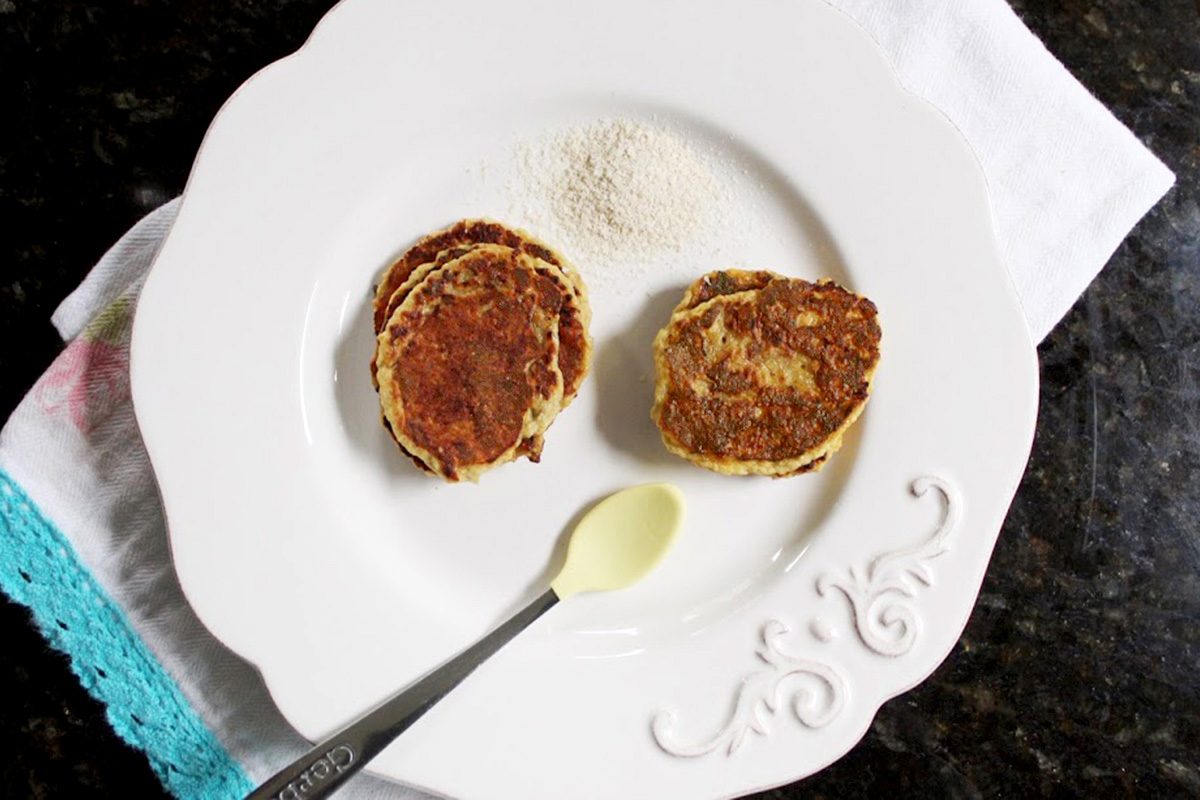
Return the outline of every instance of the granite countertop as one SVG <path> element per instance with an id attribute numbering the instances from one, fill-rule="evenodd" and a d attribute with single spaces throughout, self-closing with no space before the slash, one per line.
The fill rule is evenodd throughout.
<path id="1" fill-rule="evenodd" d="M 1052 335 L 1041 346 L 1041 410 L 1031 462 L 1002 533 L 970 625 L 946 662 L 921 687 L 885 705 L 863 741 L 836 765 L 800 784 L 765 793 L 760 797 L 863 797 L 1179 796 L 1200 795 L 1200 291 L 1200 6 L 1193 0 L 1013 0 L 1014 7 L 1055 55 L 1178 174 L 1178 184 L 1138 227 Z M 48 322 L 50 313 L 114 239 L 147 211 L 180 192 L 202 135 L 221 102 L 252 72 L 298 47 L 331 2 L 315 0 L 233 0 L 180 3 L 0 0 L 0 84 L 8 119 L 0 129 L 0 249 L 6 273 L 0 293 L 5 346 L 0 351 L 0 410 L 5 418 L 61 346 Z M 81 689 L 62 656 L 47 649 L 22 608 L 0 599 L 0 795 L 16 797 L 158 797 L 162 792 L 144 757 L 115 738 L 100 706 Z"/>

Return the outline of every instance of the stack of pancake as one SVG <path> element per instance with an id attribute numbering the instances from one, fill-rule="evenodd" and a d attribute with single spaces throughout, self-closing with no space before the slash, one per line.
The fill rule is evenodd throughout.
<path id="1" fill-rule="evenodd" d="M 843 435 L 861 413 L 867 401 L 880 353 L 881 332 L 874 303 L 828 281 L 813 283 L 764 271 L 727 270 L 709 273 L 690 285 L 667 325 L 656 337 L 654 348 L 657 378 L 652 416 L 668 449 L 691 462 L 723 474 L 759 474 L 781 477 L 818 470 L 841 445 Z"/>
<path id="2" fill-rule="evenodd" d="M 545 433 L 561 409 L 573 401 L 589 368 L 592 348 L 588 328 L 590 312 L 583 281 L 564 257 L 529 235 L 488 220 L 464 220 L 420 240 L 388 268 L 377 286 L 374 302 L 374 327 L 378 339 L 371 369 L 379 393 L 384 423 L 402 450 L 423 469 L 451 481 L 475 480 L 488 469 L 523 456 L 535 462 L 540 458 Z"/>

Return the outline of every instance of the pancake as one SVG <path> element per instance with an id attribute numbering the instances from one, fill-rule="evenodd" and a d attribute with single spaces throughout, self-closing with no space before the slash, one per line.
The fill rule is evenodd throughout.
<path id="1" fill-rule="evenodd" d="M 591 346 L 586 331 L 586 301 L 582 309 L 567 277 L 560 269 L 541 260 L 530 258 L 539 274 L 556 283 L 565 299 L 559 314 L 559 345 L 558 366 L 564 380 L 564 396 L 561 407 L 567 406 L 582 382 L 590 365 Z M 484 248 L 499 253 L 514 253 L 513 249 L 498 245 L 482 245 L 476 244 L 456 247 L 440 252 L 434 261 L 419 267 L 394 291 L 388 307 L 390 317 L 409 294 L 429 276 L 448 263 L 477 248 Z M 539 434 L 522 443 L 519 453 L 535 461 L 539 460 L 543 442 Z M 385 418 L 384 425 L 406 454 L 413 458 L 414 462 L 428 471 L 421 459 L 414 457 L 395 436 Z M 377 392 L 379 387 L 376 372 L 376 353 L 372 357 L 371 366 L 372 380 Z"/>
<path id="2" fill-rule="evenodd" d="M 588 330 L 591 314 L 584 284 L 578 273 L 565 257 L 524 231 L 514 230 L 494 221 L 477 219 L 462 221 L 423 238 L 389 267 L 377 286 L 373 303 L 375 332 L 378 334 L 412 287 L 447 260 L 446 255 L 477 244 L 492 244 L 507 247 L 535 258 L 548 270 L 557 271 L 570 289 L 570 298 L 562 306 L 559 324 L 560 348 L 559 366 L 564 378 L 564 408 L 574 399 L 590 367 L 592 346 Z"/>
<path id="3" fill-rule="evenodd" d="M 571 294 L 564 282 L 540 267 L 537 259 L 508 247 L 481 244 L 433 269 L 404 298 L 377 337 L 377 363 L 381 404 L 388 427 L 403 450 L 449 481 L 475 480 L 486 470 L 525 454 L 535 461 L 540 453 L 542 435 L 562 406 L 563 380 L 559 367 L 558 323 L 561 307 Z"/>
<path id="4" fill-rule="evenodd" d="M 819 469 L 841 445 L 843 434 L 864 410 L 878 358 L 881 335 L 875 304 L 830 282 L 812 283 L 762 272 L 709 273 L 691 286 L 667 326 L 656 337 L 654 348 L 657 376 L 653 417 L 669 450 L 696 464 L 723 474 L 761 474 L 781 477 Z"/>

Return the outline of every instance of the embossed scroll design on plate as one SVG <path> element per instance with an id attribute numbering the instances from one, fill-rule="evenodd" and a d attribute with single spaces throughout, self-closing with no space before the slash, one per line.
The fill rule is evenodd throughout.
<path id="1" fill-rule="evenodd" d="M 654 716 L 651 727 L 655 741 L 664 752 L 679 757 L 699 757 L 721 749 L 728 757 L 738 751 L 751 733 L 766 736 L 772 732 L 767 722 L 788 700 L 799 723 L 813 730 L 828 725 L 840 714 L 847 701 L 850 687 L 839 669 L 832 663 L 791 656 L 781 646 L 781 639 L 790 629 L 778 619 L 769 619 L 761 628 L 761 644 L 755 651 L 763 666 L 743 679 L 736 693 L 734 708 L 726 723 L 713 734 L 697 741 L 681 741 L 676 735 L 677 714 L 663 710 Z M 946 552 L 961 515 L 961 499 L 952 485 L 940 477 L 924 476 L 911 483 L 912 493 L 919 498 L 934 488 L 942 500 L 942 517 L 934 532 L 916 545 L 876 555 L 861 569 L 853 565 L 842 574 L 824 573 L 817 578 L 816 591 L 823 598 L 835 589 L 844 594 L 850 605 L 859 642 L 875 654 L 898 658 L 911 650 L 921 631 L 921 618 L 914 604 L 919 588 L 932 586 L 934 576 L 927 563 Z M 809 629 L 828 630 L 824 623 L 815 619 Z M 816 637 L 820 642 L 832 639 L 833 635 Z"/>

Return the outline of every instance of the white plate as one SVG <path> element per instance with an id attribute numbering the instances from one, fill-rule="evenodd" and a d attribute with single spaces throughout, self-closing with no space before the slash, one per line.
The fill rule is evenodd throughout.
<path id="1" fill-rule="evenodd" d="M 135 325 L 132 381 L 139 420 L 162 487 L 179 578 L 196 611 L 217 636 L 260 668 L 280 709 L 304 736 L 319 737 L 480 634 L 546 581 L 571 518 L 591 501 L 626 484 L 668 479 L 687 492 L 690 519 L 675 552 L 646 583 L 622 594 L 572 599 L 513 643 L 372 764 L 375 772 L 455 797 L 724 797 L 792 781 L 829 764 L 856 743 L 882 702 L 919 682 L 947 655 L 965 623 L 1030 447 L 1036 408 L 1035 354 L 992 236 L 984 181 L 965 143 L 943 117 L 901 89 L 872 45 L 848 20 L 816 0 L 565 3 L 542 2 L 419 4 L 352 0 L 331 11 L 302 51 L 266 69 L 234 94 L 208 132 L 177 221 L 146 284 Z M 382 431 L 369 378 L 369 291 L 376 272 L 417 236 L 460 217 L 485 214 L 512 221 L 502 184 L 480 164 L 504 164 L 510 144 L 565 123 L 617 116 L 657 118 L 726 161 L 748 224 L 730 247 L 685 252 L 632 284 L 612 280 L 605 264 L 577 261 L 592 288 L 597 364 L 580 397 L 551 429 L 542 465 L 509 464 L 475 485 L 446 485 L 418 474 Z M 666 454 L 650 422 L 650 340 L 689 279 L 735 262 L 815 278 L 828 275 L 873 298 L 880 309 L 885 343 L 874 396 L 846 446 L 822 473 L 788 480 L 737 479 L 708 474 Z"/>

